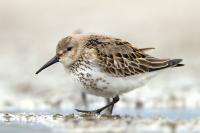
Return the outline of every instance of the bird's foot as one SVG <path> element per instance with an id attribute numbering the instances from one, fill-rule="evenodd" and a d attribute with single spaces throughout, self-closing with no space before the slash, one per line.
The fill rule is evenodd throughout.
<path id="1" fill-rule="evenodd" d="M 99 114 L 104 110 L 100 109 L 88 111 L 86 110 L 74 109 L 78 112 L 85 113 L 95 114 Z"/>
<path id="2" fill-rule="evenodd" d="M 99 114 L 104 110 L 107 108 L 109 108 L 111 105 L 111 107 L 115 105 L 114 104 L 118 102 L 119 101 L 119 97 L 117 96 L 115 97 L 114 97 L 112 102 L 109 103 L 105 106 L 96 110 L 88 111 L 84 110 L 74 109 L 78 112 L 85 113 L 94 113 Z M 112 112 L 111 113 L 112 115 Z"/>

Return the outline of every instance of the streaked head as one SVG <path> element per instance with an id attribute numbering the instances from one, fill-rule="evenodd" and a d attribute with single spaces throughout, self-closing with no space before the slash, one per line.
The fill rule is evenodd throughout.
<path id="1" fill-rule="evenodd" d="M 54 57 L 43 66 L 35 73 L 37 74 L 41 72 L 41 71 L 54 64 L 58 62 L 61 62 L 66 68 L 73 64 L 78 58 L 80 56 L 82 48 L 83 48 L 84 40 L 81 35 L 73 35 L 64 38 L 60 41 L 59 42 L 57 46 L 56 52 L 56 56 Z"/>

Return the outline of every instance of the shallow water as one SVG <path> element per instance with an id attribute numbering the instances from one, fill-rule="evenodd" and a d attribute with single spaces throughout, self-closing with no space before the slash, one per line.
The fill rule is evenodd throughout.
<path id="1" fill-rule="evenodd" d="M 24 124 L 18 122 L 14 123 L 2 123 L 1 121 L 0 126 L 0 132 L 3 133 L 14 133 L 12 132 L 21 133 L 37 133 L 35 132 L 40 133 L 51 133 L 52 131 L 51 129 L 40 124 L 28 124 L 24 123 Z"/>
<path id="2" fill-rule="evenodd" d="M 52 113 L 41 114 L 41 111 L 39 114 L 27 113 L 0 113 L 0 133 L 10 133 L 14 132 L 27 133 L 25 132 L 34 133 L 57 133 L 70 132 L 77 133 L 98 132 L 103 133 L 107 132 L 112 133 L 125 132 L 130 133 L 134 131 L 136 133 L 164 133 L 168 132 L 177 133 L 196 133 L 200 132 L 200 113 L 196 110 L 186 110 L 188 111 L 158 109 L 154 110 L 150 109 L 143 109 L 139 110 L 128 110 L 127 114 L 134 115 L 134 116 L 113 115 L 113 116 L 106 115 L 86 114 L 72 114 L 68 115 L 58 114 L 51 115 Z M 114 112 L 118 113 L 123 110 L 117 110 Z"/>
<path id="3" fill-rule="evenodd" d="M 147 118 L 161 117 L 173 119 L 190 119 L 200 117 L 200 111 L 197 109 L 136 109 L 124 108 L 126 109 L 122 109 L 114 111 L 114 113 L 125 115 L 136 116 L 141 116 Z"/>
<path id="4" fill-rule="evenodd" d="M 129 108 L 118 108 L 113 110 L 113 114 L 121 115 L 124 116 L 128 115 L 129 116 L 140 116 L 146 118 L 162 117 L 166 118 L 175 119 L 190 119 L 200 117 L 200 111 L 197 109 L 175 109 L 165 108 L 159 109 L 145 108 L 141 109 Z M 22 113 L 20 112 L 27 113 L 33 113 L 39 115 L 43 115 L 60 114 L 74 114 L 72 113 L 79 114 L 73 109 L 69 109 L 61 110 L 57 109 L 53 109 L 51 110 L 38 110 L 33 112 L 25 110 L 11 110 L 7 112 L 9 112 Z"/>

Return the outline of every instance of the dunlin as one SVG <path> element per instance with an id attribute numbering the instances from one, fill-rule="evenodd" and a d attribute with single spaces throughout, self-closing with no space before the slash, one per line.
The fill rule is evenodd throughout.
<path id="1" fill-rule="evenodd" d="M 182 66 L 184 65 L 179 63 L 183 60 L 181 59 L 162 59 L 156 58 L 146 53 L 146 51 L 153 48 L 143 48 L 141 49 L 137 48 L 132 44 L 126 41 L 116 38 L 100 35 L 73 34 L 64 38 L 58 43 L 56 52 L 56 56 L 54 57 L 37 71 L 36 74 L 40 73 L 44 69 L 60 61 L 64 66 L 67 72 L 76 82 L 83 92 L 91 94 L 98 96 L 109 98 L 113 98 L 112 102 L 101 108 L 95 110 L 89 111 L 75 109 L 79 112 L 90 112 L 101 113 L 105 109 L 112 106 L 119 101 L 119 95 L 130 91 L 140 87 L 144 85 L 152 78 L 158 73 L 162 70 L 169 68 Z"/>

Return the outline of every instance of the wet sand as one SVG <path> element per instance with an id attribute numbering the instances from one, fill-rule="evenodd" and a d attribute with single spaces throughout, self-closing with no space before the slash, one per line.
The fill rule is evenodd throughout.
<path id="1" fill-rule="evenodd" d="M 77 114 L 63 115 L 61 114 L 47 115 L 25 114 L 15 113 L 0 113 L 0 132 L 9 133 L 15 131 L 35 133 L 45 133 L 49 132 L 56 133 L 61 133 L 65 132 L 74 133 L 119 133 L 123 132 L 130 133 L 134 132 L 135 133 L 185 133 L 189 132 L 192 133 L 196 133 L 200 132 L 200 118 L 186 119 L 173 119 L 161 117 L 150 118 L 138 117 L 123 116 L 115 115 L 110 116 L 110 115 L 85 114 Z"/>

